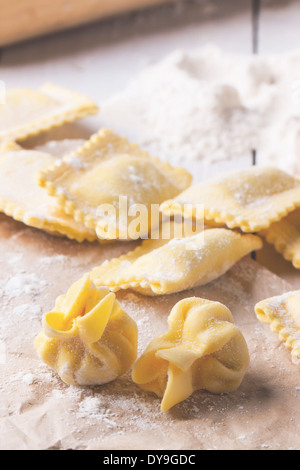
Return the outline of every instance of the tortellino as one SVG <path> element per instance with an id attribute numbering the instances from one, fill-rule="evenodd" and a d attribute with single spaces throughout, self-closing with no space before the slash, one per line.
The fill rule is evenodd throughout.
<path id="1" fill-rule="evenodd" d="M 174 293 L 209 283 L 223 274 L 228 270 L 238 261 L 252 251 L 260 249 L 262 245 L 261 239 L 254 235 L 243 235 L 237 232 L 221 228 L 211 228 L 189 237 L 155 240 L 144 240 L 142 244 L 132 252 L 115 259 L 105 262 L 100 266 L 92 269 L 91 276 L 96 285 L 109 287 L 113 292 L 122 289 L 132 289 L 149 296 Z"/>
<path id="2" fill-rule="evenodd" d="M 300 207 L 300 181 L 292 176 L 276 168 L 268 167 L 253 167 L 246 170 L 231 172 L 192 186 L 173 199 L 162 203 L 161 207 L 162 213 L 177 214 L 185 213 L 191 217 L 196 217 L 195 208 L 198 204 L 203 204 L 206 221 L 212 220 L 218 223 L 225 224 L 230 228 L 239 228 L 245 232 L 257 232 L 269 227 L 272 223 L 278 221 L 295 209 Z"/>
<path id="3" fill-rule="evenodd" d="M 40 173 L 39 184 L 47 189 L 50 195 L 55 196 L 61 206 L 67 214 L 74 217 L 76 221 L 82 222 L 89 228 L 95 230 L 99 238 L 111 240 L 120 239 L 125 240 L 142 238 L 149 233 L 151 222 L 151 208 L 156 205 L 158 210 L 160 204 L 169 197 L 174 197 L 190 185 L 192 177 L 189 172 L 182 168 L 173 168 L 170 164 L 151 157 L 137 146 L 120 137 L 109 130 L 104 129 L 90 138 L 77 152 L 64 158 L 60 165 L 56 165 Z"/>
<path id="4" fill-rule="evenodd" d="M 293 291 L 264 300 L 256 304 L 255 309 L 256 314 L 259 320 L 264 323 L 269 324 L 272 331 L 278 333 L 280 340 L 284 342 L 287 348 L 291 349 L 291 354 L 294 359 L 300 359 L 300 291 Z"/>
<path id="5" fill-rule="evenodd" d="M 233 323 L 232 313 L 223 304 L 195 297 L 180 300 L 173 308 L 168 318 L 169 329 L 166 333 L 152 340 L 145 351 L 135 364 L 132 371 L 133 381 L 139 385 L 144 391 L 154 392 L 157 396 L 162 397 L 161 410 L 165 412 L 175 405 L 189 397 L 194 391 L 202 389 L 218 394 L 232 391 L 238 388 L 244 376 L 249 364 L 249 356 L 247 344 L 241 332 Z"/>
<path id="6" fill-rule="evenodd" d="M 35 348 L 44 362 L 54 369 L 65 383 L 73 385 L 100 385 L 112 381 L 127 371 L 136 359 L 137 351 L 137 327 L 135 322 L 123 311 L 119 302 L 115 299 L 115 295 L 104 288 L 96 288 L 87 274 L 70 288 L 66 295 L 58 297 L 53 311 L 46 313 L 43 317 L 43 330 L 35 339 Z"/>

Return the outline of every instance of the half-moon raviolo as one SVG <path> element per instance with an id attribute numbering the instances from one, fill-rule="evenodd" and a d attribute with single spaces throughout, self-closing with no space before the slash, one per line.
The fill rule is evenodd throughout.
<path id="1" fill-rule="evenodd" d="M 206 284 L 219 277 L 227 271 L 237 262 L 249 253 L 262 247 L 262 240 L 257 236 L 250 234 L 245 235 L 228 229 L 218 228 L 205 230 L 189 237 L 158 240 L 144 240 L 142 244 L 132 252 L 115 259 L 107 261 L 92 270 L 91 276 L 95 284 L 99 286 L 106 286 L 113 291 L 121 289 L 132 289 L 145 295 L 153 296 L 157 295 L 170 294 Z"/>

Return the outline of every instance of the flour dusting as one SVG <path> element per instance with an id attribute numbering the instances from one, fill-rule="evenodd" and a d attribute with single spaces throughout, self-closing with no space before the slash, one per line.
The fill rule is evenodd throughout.
<path id="1" fill-rule="evenodd" d="M 4 280 L 0 281 L 0 297 L 3 296 L 8 299 L 12 299 L 18 297 L 22 295 L 26 295 L 35 296 L 41 293 L 41 292 L 47 285 L 47 281 L 42 280 L 34 273 L 20 272 L 9 278 Z"/>
<path id="2" fill-rule="evenodd" d="M 111 127 L 133 139 L 149 152 L 173 163 L 200 161 L 205 164 L 226 160 L 231 160 L 244 155 L 250 155 L 253 149 L 257 150 L 259 164 L 272 164 L 292 172 L 299 169 L 300 114 L 300 52 L 271 56 L 260 56 L 242 55 L 226 53 L 213 46 L 208 46 L 194 51 L 177 50 L 157 64 L 148 66 L 125 90 L 111 98 L 101 106 L 100 115 L 103 125 Z"/>

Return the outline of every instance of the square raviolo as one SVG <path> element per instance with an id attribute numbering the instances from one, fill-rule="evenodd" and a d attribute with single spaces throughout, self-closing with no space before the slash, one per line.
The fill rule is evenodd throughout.
<path id="1" fill-rule="evenodd" d="M 46 191 L 39 186 L 36 181 L 36 173 L 54 163 L 55 159 L 52 155 L 43 152 L 32 150 L 26 150 L 14 143 L 6 143 L 0 149 L 0 211 L 29 226 L 41 229 L 56 235 L 63 235 L 81 242 L 85 240 L 93 241 L 97 239 L 96 232 L 86 227 L 81 223 L 74 221 L 73 218 L 65 214 L 58 205 L 55 199 L 49 196 Z"/>
<path id="2" fill-rule="evenodd" d="M 72 122 L 88 115 L 98 113 L 98 106 L 88 97 L 76 92 L 51 84 L 46 84 L 37 90 L 29 89 L 8 89 L 5 95 L 5 103 L 0 104 L 0 141 L 22 140 L 68 122 Z"/>
<path id="3" fill-rule="evenodd" d="M 151 215 L 151 206 L 160 204 L 169 197 L 174 197 L 190 185 L 192 176 L 182 168 L 172 168 L 170 164 L 151 157 L 137 146 L 118 136 L 109 130 L 103 130 L 94 136 L 74 154 L 64 158 L 61 163 L 41 173 L 39 181 L 40 185 L 46 187 L 50 195 L 54 195 L 65 212 L 95 231 L 99 238 L 110 239 L 130 239 L 145 236 L 149 230 Z M 140 226 L 135 232 L 135 224 Z M 137 231 L 140 236 L 135 236 Z M 137 223 L 137 212 L 139 215 Z"/>
<path id="4" fill-rule="evenodd" d="M 186 206 L 191 207 L 187 216 L 196 217 L 195 208 L 197 204 L 202 204 L 204 208 L 205 220 L 227 225 L 230 228 L 239 228 L 245 232 L 256 232 L 267 228 L 274 222 L 278 221 L 300 206 L 300 181 L 292 176 L 278 169 L 270 167 L 255 167 L 242 171 L 227 173 L 201 183 L 192 186 L 172 200 L 166 201 L 160 206 L 163 213 L 174 214 L 183 213 Z"/>

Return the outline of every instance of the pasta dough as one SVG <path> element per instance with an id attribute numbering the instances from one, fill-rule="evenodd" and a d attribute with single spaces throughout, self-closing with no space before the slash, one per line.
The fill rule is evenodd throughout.
<path id="1" fill-rule="evenodd" d="M 168 197 L 173 197 L 189 186 L 191 181 L 191 176 L 186 170 L 179 168 L 173 168 L 167 163 L 163 163 L 139 149 L 137 145 L 131 144 L 125 139 L 119 137 L 109 130 L 102 130 L 91 138 L 76 154 L 64 160 L 61 164 L 43 172 L 40 176 L 40 185 L 46 187 L 50 195 L 54 195 L 67 214 L 72 216 L 77 220 L 86 224 L 86 226 L 95 230 L 99 238 L 110 239 L 129 239 L 141 237 L 148 235 L 151 215 L 151 205 L 158 205 Z M 136 221 L 136 213 L 132 214 L 129 211 L 135 207 L 142 210 L 139 224 L 141 228 L 137 237 L 131 236 L 131 225 Z"/>
<path id="2" fill-rule="evenodd" d="M 204 204 L 205 217 L 208 221 L 213 220 L 219 223 L 224 223 L 230 228 L 240 228 L 245 232 L 256 232 L 267 228 L 274 222 L 278 221 L 300 206 L 300 181 L 278 169 L 269 167 L 253 167 L 247 170 L 226 174 L 202 183 L 192 186 L 172 200 L 166 201 L 161 205 L 161 210 L 165 213 L 177 214 L 182 213 L 185 206 L 186 212 L 189 207 L 184 205 L 191 205 L 189 216 L 194 216 L 196 204 Z"/>
<path id="3" fill-rule="evenodd" d="M 98 108 L 94 102 L 89 98 L 81 94 L 50 84 L 45 84 L 39 90 L 23 89 L 12 89 L 7 91 L 5 104 L 0 104 L 0 140 L 23 140 L 30 136 L 35 135 L 68 122 L 71 122 L 84 117 L 98 112 Z"/>
<path id="4" fill-rule="evenodd" d="M 97 239 L 95 231 L 86 227 L 81 223 L 75 222 L 72 217 L 66 215 L 57 204 L 55 199 L 50 197 L 44 189 L 40 188 L 35 179 L 37 172 L 55 163 L 55 158 L 48 154 L 39 151 L 25 150 L 13 143 L 6 143 L 0 149 L 0 210 L 9 216 L 30 226 L 41 229 L 56 235 L 63 235 L 81 242 L 85 240 L 93 241 Z"/>
<path id="5" fill-rule="evenodd" d="M 249 253 L 262 247 L 262 242 L 260 238 L 254 235 L 242 235 L 236 232 L 221 228 L 212 228 L 198 233 L 190 237 L 155 240 L 151 239 L 143 241 L 141 245 L 133 251 L 118 258 L 105 262 L 100 266 L 93 269 L 91 275 L 96 285 L 108 286 L 112 291 L 129 288 L 147 295 L 155 295 L 168 294 L 188 289 L 205 284 L 219 277 L 232 267 L 236 262 Z"/>
<path id="6" fill-rule="evenodd" d="M 291 349 L 293 358 L 300 359 L 300 291 L 293 291 L 285 294 L 261 301 L 255 307 L 255 311 L 258 318 L 261 322 L 269 324 L 272 331 L 278 334 L 280 339 L 284 342 L 286 347 Z"/>
<path id="7" fill-rule="evenodd" d="M 223 393 L 235 390 L 240 384 L 249 365 L 249 356 L 246 342 L 242 334 L 234 324 L 231 312 L 221 303 L 193 297 L 179 301 L 173 308 L 168 318 L 169 330 L 164 334 L 154 339 L 134 365 L 132 373 L 133 380 L 144 390 L 152 392 L 162 398 L 161 409 L 165 412 L 178 403 L 186 399 L 196 390 L 204 389 L 216 393 Z"/>
<path id="8" fill-rule="evenodd" d="M 100 385 L 112 381 L 127 371 L 136 359 L 137 351 L 137 328 L 135 322 L 122 309 L 114 294 L 103 288 L 95 288 L 88 275 L 84 275 L 82 279 L 73 284 L 66 295 L 58 297 L 53 311 L 46 313 L 43 317 L 43 330 L 35 339 L 35 348 L 45 363 L 54 369 L 67 384 L 76 385 Z"/>
<path id="9" fill-rule="evenodd" d="M 300 269 L 300 210 L 296 210 L 280 221 L 273 224 L 267 229 L 261 232 L 268 242 L 274 245 L 277 251 L 283 255 L 285 259 L 292 262 L 295 268 Z"/>

